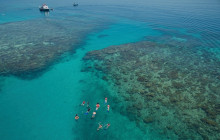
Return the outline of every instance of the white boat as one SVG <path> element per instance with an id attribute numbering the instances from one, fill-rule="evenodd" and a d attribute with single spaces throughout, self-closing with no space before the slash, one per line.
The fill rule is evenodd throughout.
<path id="1" fill-rule="evenodd" d="M 49 11 L 50 10 L 48 6 L 45 4 L 43 4 L 40 8 L 39 6 L 39 10 L 42 11 Z"/>

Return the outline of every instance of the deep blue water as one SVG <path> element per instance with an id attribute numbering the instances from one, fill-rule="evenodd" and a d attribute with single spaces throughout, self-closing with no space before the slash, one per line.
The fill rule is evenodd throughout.
<path id="1" fill-rule="evenodd" d="M 11 23 L 17 23 L 21 21 L 26 21 L 44 19 L 63 19 L 63 25 L 69 19 L 76 17 L 88 20 L 89 16 L 98 26 L 97 21 L 108 21 L 108 23 L 104 23 L 103 28 L 92 31 L 86 35 L 81 46 L 76 51 L 76 53 L 65 56 L 62 60 L 55 63 L 45 72 L 40 77 L 30 80 L 26 80 L 13 76 L 0 77 L 0 140 L 24 140 L 37 139 L 50 140 L 61 139 L 67 140 L 74 139 L 169 139 L 159 131 L 152 130 L 154 126 L 149 125 L 145 132 L 138 128 L 135 122 L 130 120 L 113 109 L 108 115 L 104 109 L 98 110 L 104 114 L 97 116 L 97 120 L 91 120 L 88 116 L 84 115 L 86 109 L 79 106 L 83 100 L 89 101 L 92 107 L 99 101 L 103 107 L 105 96 L 115 92 L 114 89 L 110 89 L 106 83 L 88 74 L 81 72 L 82 63 L 82 58 L 88 51 L 101 49 L 109 46 L 141 41 L 142 40 L 151 39 L 156 37 L 171 36 L 175 39 L 183 41 L 192 38 L 198 39 L 201 44 L 197 49 L 204 49 L 211 52 L 215 57 L 220 59 L 220 1 L 216 0 L 208 1 L 210 0 L 180 1 L 175 0 L 163 1 L 159 0 L 155 1 L 131 1 L 127 0 L 119 1 L 110 1 L 106 2 L 100 1 L 85 1 L 79 2 L 79 7 L 72 7 L 72 1 L 56 2 L 51 0 L 46 2 L 54 11 L 50 12 L 49 16 L 39 12 L 38 7 L 45 1 L 29 1 L 25 0 L 19 1 L 12 0 L 6 1 L 0 0 L 0 26 L 4 26 Z M 111 126 L 108 131 L 98 133 L 96 130 L 99 121 L 106 123 L 110 122 Z M 112 97 L 109 97 L 109 103 L 113 106 L 117 106 Z M 80 117 L 79 121 L 75 123 L 74 116 L 78 113 Z M 0 48 L 4 45 L 0 42 Z M 175 136 L 170 139 L 176 139 Z"/>

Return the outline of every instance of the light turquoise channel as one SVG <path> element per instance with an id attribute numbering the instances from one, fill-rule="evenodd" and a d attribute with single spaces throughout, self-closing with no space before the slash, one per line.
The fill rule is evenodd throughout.
<path id="1" fill-rule="evenodd" d="M 73 139 L 75 135 L 72 130 L 73 127 L 77 127 L 75 123 L 74 116 L 78 110 L 78 106 L 84 98 L 84 88 L 90 86 L 82 82 L 78 82 L 84 79 L 89 79 L 92 81 L 97 81 L 97 79 L 90 79 L 89 74 L 80 72 L 82 64 L 82 59 L 86 52 L 103 48 L 113 45 L 117 45 L 125 43 L 140 41 L 147 35 L 160 35 L 160 33 L 152 30 L 149 26 L 143 23 L 129 20 L 123 20 L 100 32 L 91 33 L 87 38 L 86 45 L 82 46 L 83 49 L 78 49 L 75 55 L 67 56 L 62 62 L 55 65 L 48 71 L 38 78 L 33 80 L 23 80 L 12 77 L 3 78 L 4 80 L 2 90 L 0 96 L 0 120 L 2 121 L 0 127 L 0 134 L 1 140 L 10 140 L 14 139 L 27 140 L 40 140 L 38 139 L 47 140 L 68 140 Z M 127 123 L 128 119 L 120 114 L 114 114 L 118 116 L 121 123 Z M 128 129 L 132 132 L 134 131 L 135 123 L 131 122 Z M 141 131 L 135 130 L 134 134 L 138 135 L 143 135 Z M 118 126 L 111 125 L 112 129 L 116 128 Z M 128 137 L 131 133 L 124 136 Z M 99 37 L 100 35 L 104 35 L 103 37 Z M 95 97 L 93 98 L 99 99 L 99 97 Z M 83 121 L 82 117 L 81 121 Z"/>

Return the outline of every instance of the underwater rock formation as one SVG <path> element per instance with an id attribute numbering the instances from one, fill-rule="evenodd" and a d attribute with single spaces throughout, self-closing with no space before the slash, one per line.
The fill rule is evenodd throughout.
<path id="1" fill-rule="evenodd" d="M 92 22 L 88 19 L 73 17 L 75 18 L 68 17 L 68 20 L 62 19 L 63 20 L 53 19 L 43 19 L 24 21 L 11 23 L 1 24 L 0 27 L 0 32 L 1 36 L 0 41 L 0 75 L 14 75 L 23 78 L 33 78 L 40 72 L 46 69 L 66 52 L 74 52 L 77 47 L 79 47 L 80 43 L 83 43 L 83 39 L 88 33 L 97 28 L 97 24 L 103 24 L 100 22 L 98 23 Z"/>
<path id="2" fill-rule="evenodd" d="M 219 78 L 220 72 L 220 62 L 217 56 L 215 55 L 207 49 L 197 46 L 198 42 L 192 40 L 183 42 L 175 41 L 164 44 L 159 44 L 146 41 L 121 45 L 115 46 L 111 46 L 105 49 L 88 52 L 83 59 L 85 63 L 83 70 L 85 72 L 90 72 L 94 74 L 107 82 L 113 89 L 117 90 L 119 96 L 123 98 L 126 106 L 118 110 L 121 114 L 128 116 L 129 119 L 138 123 L 143 121 L 143 126 L 152 125 L 158 130 L 172 138 L 174 135 L 180 139 L 216 139 L 220 137 L 220 114 L 219 110 L 220 94 L 219 90 L 220 82 Z"/>

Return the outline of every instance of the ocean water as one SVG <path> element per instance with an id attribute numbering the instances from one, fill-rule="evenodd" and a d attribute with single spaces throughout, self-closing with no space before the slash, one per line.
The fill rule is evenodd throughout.
<path id="1" fill-rule="evenodd" d="M 120 113 L 120 107 L 126 104 L 115 88 L 107 82 L 99 78 L 94 73 L 83 72 L 84 63 L 83 58 L 89 51 L 100 50 L 115 45 L 139 42 L 144 40 L 156 42 L 162 44 L 176 42 L 182 43 L 187 42 L 187 46 L 192 46 L 190 50 L 199 53 L 209 52 L 208 55 L 203 55 L 203 62 L 212 58 L 219 64 L 220 60 L 220 2 L 217 0 L 210 1 L 206 0 L 198 1 L 178 1 L 172 0 L 166 3 L 160 0 L 154 1 L 132 1 L 124 0 L 119 2 L 115 1 L 107 2 L 96 1 L 92 2 L 84 0 L 80 3 L 78 7 L 72 7 L 72 1 L 57 2 L 49 1 L 46 3 L 55 10 L 47 14 L 38 11 L 38 7 L 43 1 L 19 1 L 12 0 L 7 2 L 0 0 L 0 25 L 5 34 L 10 29 L 6 29 L 12 24 L 16 33 L 16 26 L 22 25 L 30 22 L 37 22 L 43 20 L 50 24 L 54 28 L 45 28 L 46 33 L 53 33 L 54 29 L 57 29 L 55 33 L 61 30 L 62 34 L 47 36 L 49 42 L 54 42 L 58 44 L 50 46 L 53 47 L 62 46 L 61 49 L 66 49 L 60 53 L 52 53 L 54 50 L 50 48 L 52 56 L 43 57 L 47 63 L 43 66 L 43 70 L 26 70 L 18 74 L 10 73 L 14 68 L 5 71 L 1 69 L 0 86 L 0 139 L 5 140 L 26 140 L 33 139 L 54 140 L 62 139 L 66 140 L 77 139 L 163 139 L 178 139 L 178 136 L 163 132 L 163 129 L 154 124 L 150 123 L 146 125 L 142 122 L 137 123 L 134 118 L 133 120 L 128 117 L 130 113 Z M 3 66 L 8 57 L 4 49 L 6 45 L 11 46 L 12 51 L 19 52 L 21 49 L 21 55 L 17 55 L 14 60 L 15 62 L 18 57 L 27 55 L 26 49 L 24 44 L 32 43 L 36 43 L 40 53 L 38 55 L 44 55 L 42 47 L 38 47 L 40 43 L 46 44 L 43 36 L 23 43 L 25 47 L 19 48 L 19 44 L 14 44 L 6 39 L 10 38 L 20 40 L 13 32 L 5 37 L 2 33 L 0 36 L 0 50 L 1 66 Z M 111 123 L 110 129 L 97 131 L 98 123 L 106 124 Z M 97 102 L 101 105 L 94 120 L 90 118 Z M 89 102 L 92 111 L 87 115 L 85 114 L 87 107 L 79 105 L 84 101 Z M 22 32 L 19 27 L 17 31 L 22 33 L 22 37 L 32 37 L 35 32 Z M 75 41 L 76 34 L 70 34 L 76 31 L 80 38 L 77 43 L 77 47 L 71 47 Z M 108 97 L 108 104 L 110 104 L 110 112 L 106 111 L 105 97 Z M 30 79 L 22 78 L 29 74 L 38 75 Z M 219 90 L 215 88 L 217 100 L 219 103 Z M 219 112 L 215 112 L 217 116 L 215 122 L 219 123 Z M 216 74 L 220 73 L 219 69 L 213 68 L 212 64 L 210 70 L 215 69 Z M 40 24 L 33 24 L 33 29 L 38 29 Z M 80 120 L 74 121 L 75 114 L 78 114 Z M 216 88 L 220 86 L 220 78 L 217 82 Z M 32 59 L 32 63 L 38 63 L 37 59 Z M 215 127 L 219 132 L 219 125 Z M 55 42 L 58 40 L 66 39 L 67 40 Z M 18 48 L 12 47 L 18 45 Z"/>

